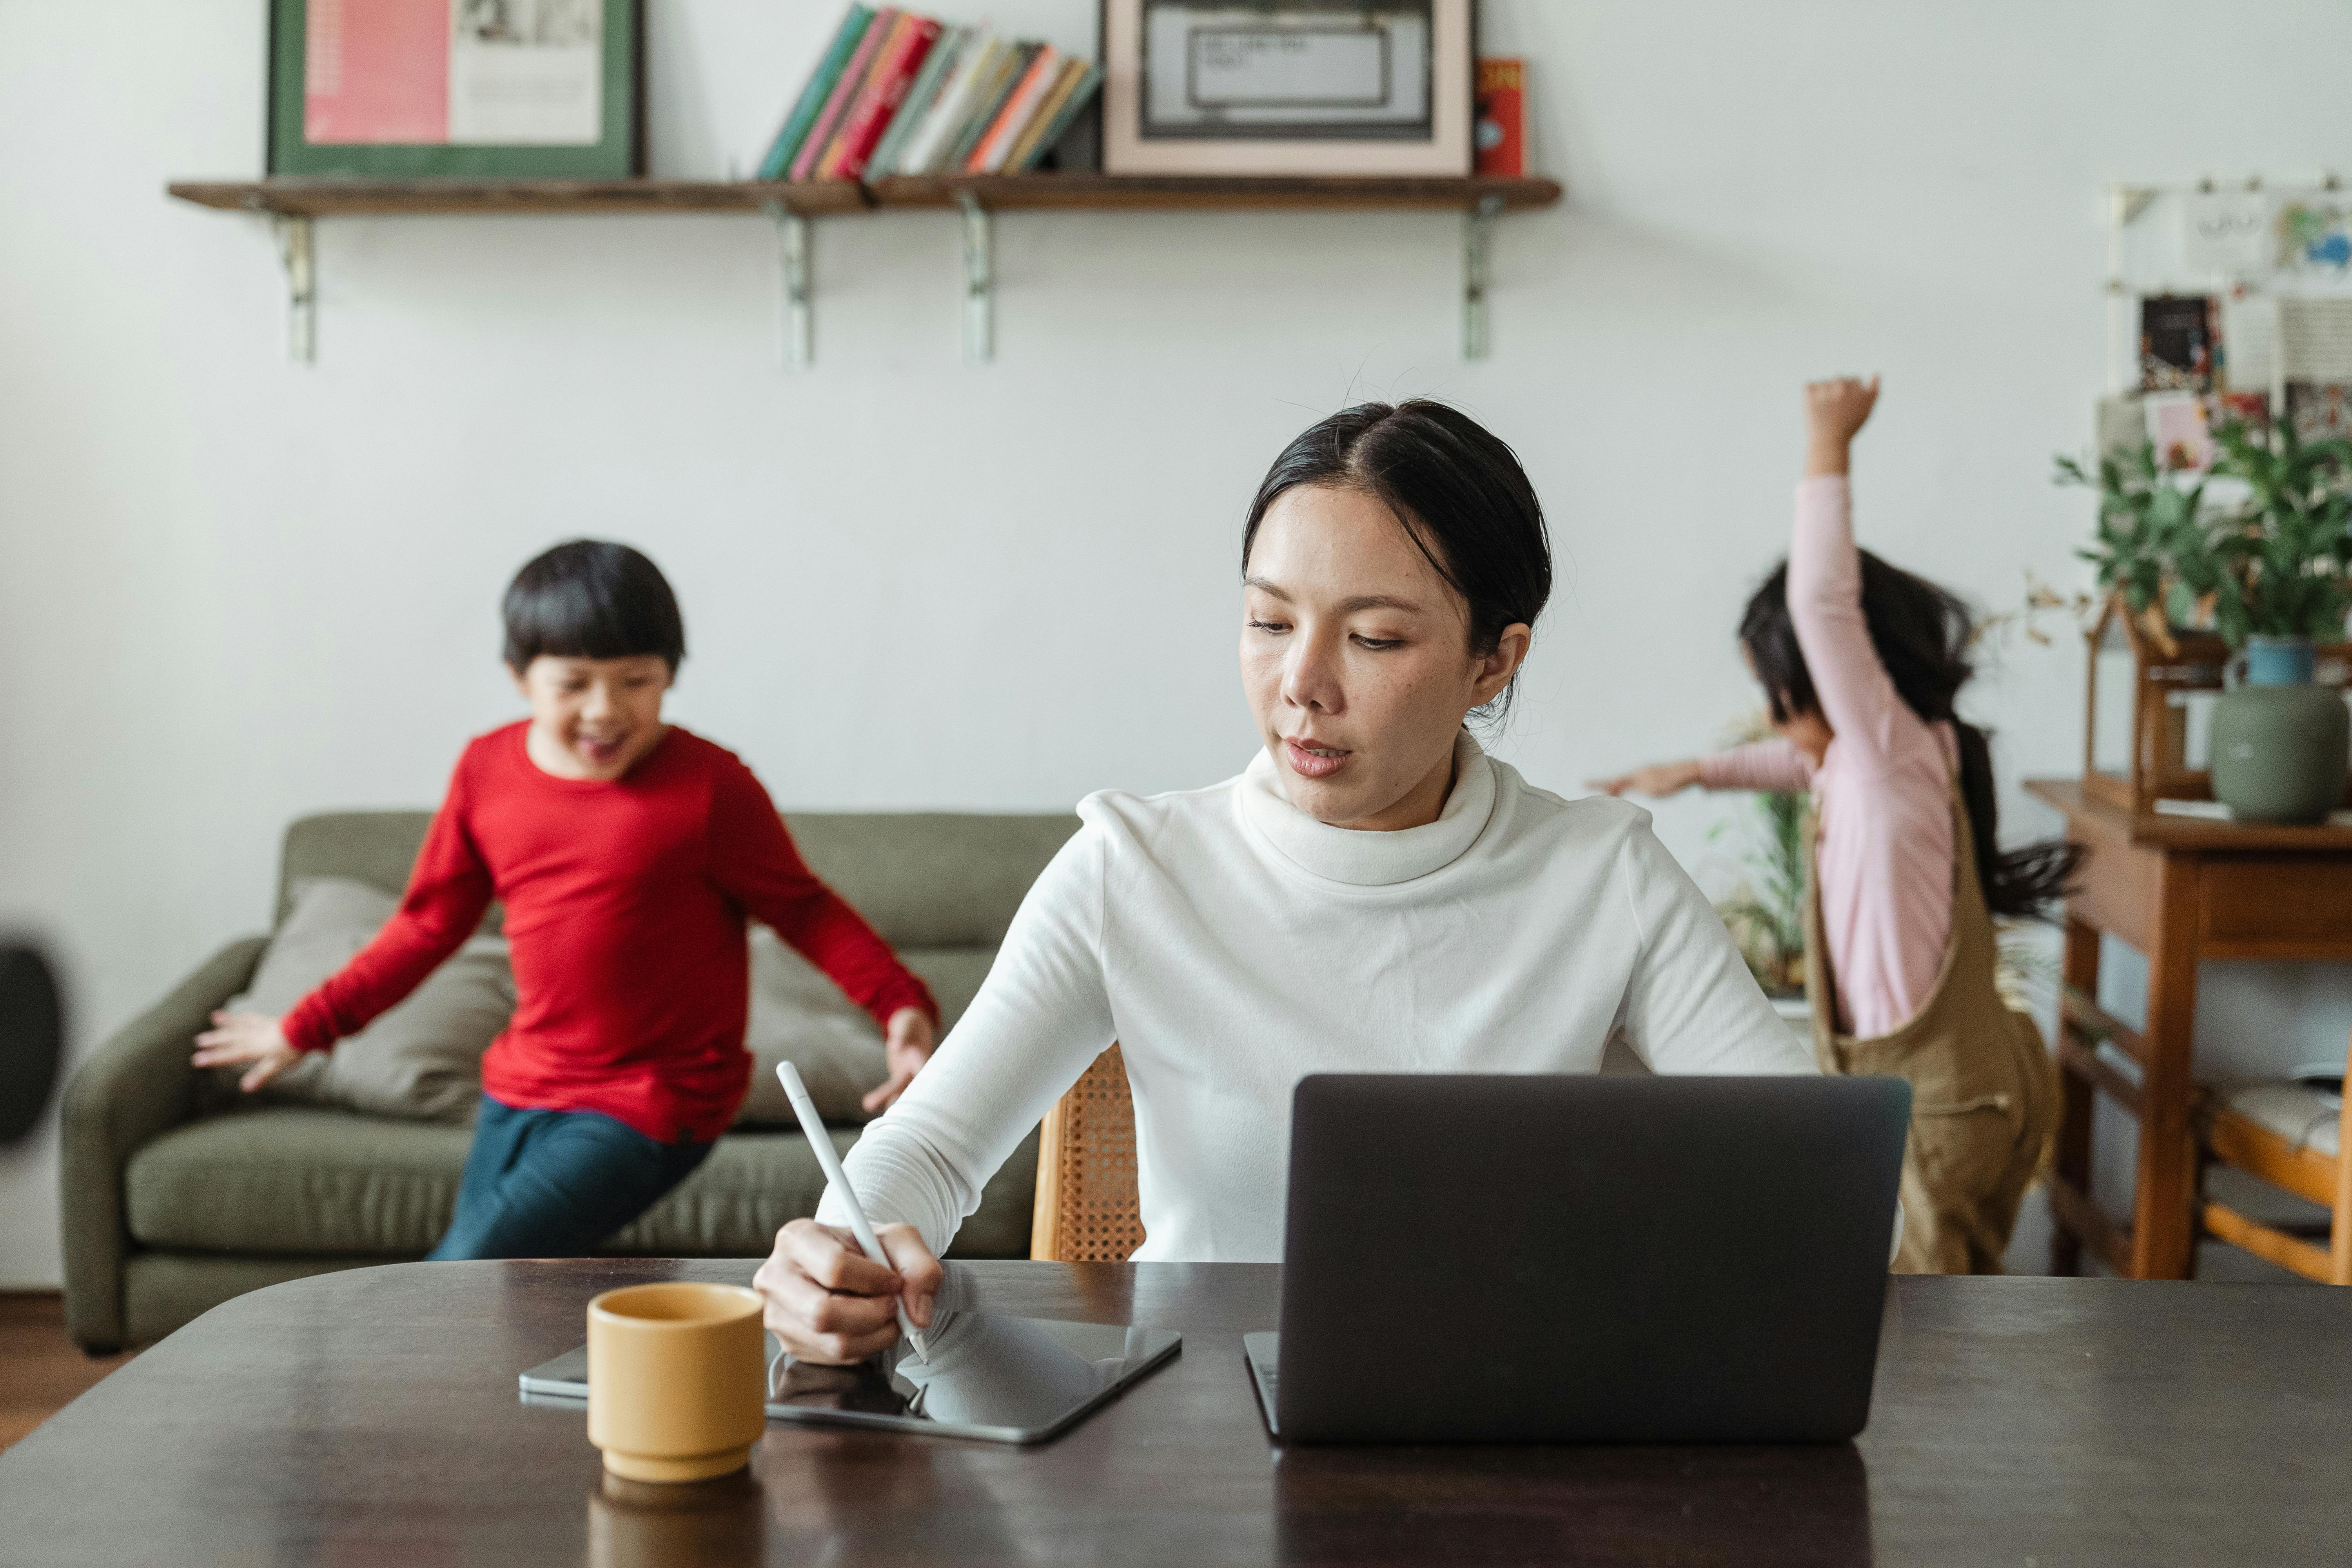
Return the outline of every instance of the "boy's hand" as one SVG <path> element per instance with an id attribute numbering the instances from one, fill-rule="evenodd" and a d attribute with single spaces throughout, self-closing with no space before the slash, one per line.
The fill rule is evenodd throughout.
<path id="1" fill-rule="evenodd" d="M 1880 383 L 1874 375 L 1866 381 L 1847 377 L 1807 384 L 1804 394 L 1809 441 L 1805 477 L 1846 474 L 1850 444 L 1873 412 Z"/>
<path id="2" fill-rule="evenodd" d="M 1696 759 L 1642 767 L 1628 774 L 1608 779 L 1588 781 L 1588 787 L 1615 797 L 1631 791 L 1647 796 L 1661 797 L 1675 795 L 1701 782 L 1701 767 Z"/>
<path id="3" fill-rule="evenodd" d="M 264 1087 L 299 1059 L 301 1054 L 286 1040 L 277 1018 L 256 1014 L 216 1011 L 210 1016 L 215 1027 L 196 1037 L 197 1049 L 193 1058 L 194 1066 L 205 1067 L 248 1062 L 255 1064 L 240 1078 L 239 1088 L 248 1093 Z"/>
<path id="4" fill-rule="evenodd" d="M 889 1019 L 885 1040 L 886 1060 L 889 1074 L 886 1081 L 863 1098 L 862 1104 L 868 1113 L 879 1113 L 903 1094 L 916 1074 L 929 1058 L 936 1047 L 936 1028 L 930 1017 L 919 1008 L 909 1006 L 898 1009 Z"/>

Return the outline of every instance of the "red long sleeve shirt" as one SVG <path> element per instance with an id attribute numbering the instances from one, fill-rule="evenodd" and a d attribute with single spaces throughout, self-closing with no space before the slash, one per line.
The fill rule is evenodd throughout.
<path id="1" fill-rule="evenodd" d="M 481 1063 L 484 1090 L 509 1107 L 603 1112 L 660 1142 L 716 1140 L 748 1090 L 751 1058 L 744 1047 L 749 985 L 746 916 L 770 925 L 880 1022 L 907 1005 L 938 1016 L 931 995 L 863 919 L 806 868 L 761 784 L 736 755 L 677 726 L 628 773 L 614 782 L 563 779 L 542 772 L 525 752 L 526 722 L 478 736 L 465 751 L 425 838 L 399 910 L 373 941 L 280 1020 L 287 1040 L 301 1050 L 325 1049 L 400 1001 L 473 932 L 493 898 L 503 900 L 519 1005 Z"/>

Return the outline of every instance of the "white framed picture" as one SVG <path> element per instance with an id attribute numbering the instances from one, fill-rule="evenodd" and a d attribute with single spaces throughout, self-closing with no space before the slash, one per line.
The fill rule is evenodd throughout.
<path id="1" fill-rule="evenodd" d="M 1110 174 L 1460 176 L 1471 173 L 1475 46 L 1472 0 L 1103 0 L 1103 168 Z"/>

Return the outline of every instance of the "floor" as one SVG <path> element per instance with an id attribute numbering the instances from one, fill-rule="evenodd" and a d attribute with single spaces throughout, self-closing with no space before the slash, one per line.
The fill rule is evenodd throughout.
<path id="1" fill-rule="evenodd" d="M 55 1292 L 0 1293 L 0 1450 L 5 1450 L 75 1397 L 131 1358 L 132 1352 L 98 1359 L 88 1358 L 65 1337 L 61 1300 Z"/>

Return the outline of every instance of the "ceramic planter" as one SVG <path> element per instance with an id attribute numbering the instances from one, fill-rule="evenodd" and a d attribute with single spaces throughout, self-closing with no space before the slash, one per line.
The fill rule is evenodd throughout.
<path id="1" fill-rule="evenodd" d="M 2309 639 L 2253 637 L 2248 642 L 2246 681 L 2222 694 L 2215 708 L 2210 739 L 2211 784 L 2214 795 L 2240 819 L 2280 823 L 2317 823 L 2343 802 L 2347 786 L 2348 752 L 2352 753 L 2352 720 L 2339 690 L 2312 682 L 2313 651 Z"/>

